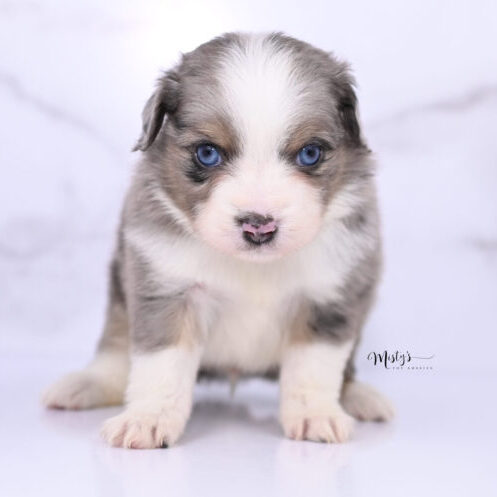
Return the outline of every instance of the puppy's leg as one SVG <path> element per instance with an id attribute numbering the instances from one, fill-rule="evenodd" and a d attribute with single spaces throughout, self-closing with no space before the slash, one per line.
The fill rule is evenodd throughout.
<path id="1" fill-rule="evenodd" d="M 127 406 L 124 412 L 106 421 L 102 429 L 102 436 L 111 446 L 141 449 L 167 447 L 175 443 L 182 433 L 191 412 L 193 391 L 200 357 L 199 349 L 178 345 L 156 352 L 133 356 L 130 381 L 127 391 Z"/>
<path id="2" fill-rule="evenodd" d="M 291 341 L 287 346 L 282 359 L 280 379 L 280 419 L 286 436 L 296 440 L 308 440 L 324 442 L 345 442 L 350 436 L 353 429 L 353 420 L 344 410 L 340 404 L 339 399 L 342 386 L 344 368 L 352 349 L 353 343 L 352 338 L 339 344 L 326 340 L 309 337 L 309 340 L 299 340 Z"/>
<path id="3" fill-rule="evenodd" d="M 63 377 L 45 391 L 42 397 L 43 404 L 49 408 L 64 409 L 85 409 L 103 406 L 122 404 L 127 381 L 129 365 L 128 338 L 128 321 L 120 279 L 118 261 L 114 260 L 111 266 L 109 301 L 104 331 L 93 360 L 85 369 L 71 373 Z"/>
<path id="4" fill-rule="evenodd" d="M 202 350 L 202 335 L 197 318 L 197 308 L 189 298 L 188 289 L 172 295 L 140 297 L 136 296 L 133 308 L 133 352 L 129 383 L 126 394 L 126 408 L 123 413 L 106 421 L 102 430 L 102 436 L 111 446 L 133 448 L 144 448 L 166 447 L 175 443 L 182 433 L 191 412 L 193 392 Z"/>

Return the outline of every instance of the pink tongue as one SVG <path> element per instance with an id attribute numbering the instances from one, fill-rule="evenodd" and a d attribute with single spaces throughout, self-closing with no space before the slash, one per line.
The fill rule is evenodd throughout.
<path id="1" fill-rule="evenodd" d="M 256 227 L 248 223 L 243 223 L 242 226 L 242 230 L 253 234 L 264 234 L 273 232 L 276 230 L 276 226 L 274 221 L 269 222 L 269 223 Z"/>

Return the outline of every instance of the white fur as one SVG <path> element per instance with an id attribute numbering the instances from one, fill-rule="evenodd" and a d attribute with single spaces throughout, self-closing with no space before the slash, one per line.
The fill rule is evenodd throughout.
<path id="1" fill-rule="evenodd" d="M 335 442 L 345 442 L 349 437 L 353 428 L 352 418 L 344 411 L 339 402 L 345 364 L 351 352 L 353 341 L 338 345 L 330 343 L 292 343 L 284 353 L 281 366 L 280 381 L 281 396 L 280 403 L 280 418 L 286 436 L 298 440 L 304 439 L 316 441 Z"/>
<path id="2" fill-rule="evenodd" d="M 277 146 L 285 136 L 288 127 L 303 109 L 302 101 L 306 93 L 305 83 L 296 78 L 294 58 L 288 51 L 276 49 L 265 41 L 266 35 L 246 36 L 244 50 L 230 50 L 225 57 L 217 78 L 224 87 L 223 103 L 227 108 L 240 135 L 246 156 L 252 163 L 252 167 L 258 169 L 270 158 L 275 158 L 278 150 Z"/>
<path id="3" fill-rule="evenodd" d="M 126 396 L 127 407 L 124 412 L 106 421 L 102 430 L 102 436 L 111 445 L 132 448 L 151 448 L 174 444 L 182 433 L 191 412 L 193 391 L 200 358 L 200 348 L 181 345 L 169 348 L 158 352 L 134 356 Z"/>
<path id="4" fill-rule="evenodd" d="M 227 300 L 222 313 L 210 332 L 205 352 L 202 358 L 202 364 L 208 367 L 219 367 L 227 369 L 235 369 L 244 372 L 258 372 L 265 371 L 272 366 L 277 366 L 280 357 L 283 338 L 282 317 L 285 307 L 282 307 L 281 301 L 275 294 L 273 303 L 260 302 L 255 294 L 252 299 L 248 298 L 242 301 L 238 300 Z"/>
<path id="5" fill-rule="evenodd" d="M 48 389 L 42 396 L 42 403 L 48 407 L 62 409 L 86 409 L 95 407 L 122 404 L 127 381 L 129 365 L 129 360 L 127 352 L 122 353 L 114 352 L 100 352 L 88 366 L 83 370 L 71 373 L 63 377 Z"/>

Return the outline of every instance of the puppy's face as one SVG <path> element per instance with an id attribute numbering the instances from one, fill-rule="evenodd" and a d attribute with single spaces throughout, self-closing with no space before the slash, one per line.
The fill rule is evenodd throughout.
<path id="1" fill-rule="evenodd" d="M 208 43 L 185 55 L 179 66 L 161 79 L 157 91 L 150 99 L 144 111 L 144 132 L 136 148 L 146 151 L 151 166 L 155 170 L 160 188 L 166 193 L 169 210 L 177 221 L 213 247 L 240 258 L 261 261 L 278 258 L 307 244 L 318 234 L 333 197 L 358 176 L 365 153 L 355 113 L 355 97 L 346 68 L 327 54 L 304 43 L 279 35 L 260 36 L 226 35 Z"/>

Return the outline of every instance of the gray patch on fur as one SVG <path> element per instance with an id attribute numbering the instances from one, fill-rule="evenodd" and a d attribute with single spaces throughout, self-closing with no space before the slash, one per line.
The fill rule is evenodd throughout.
<path id="1" fill-rule="evenodd" d="M 329 340 L 339 343 L 353 339 L 358 342 L 360 333 L 368 312 L 372 304 L 379 271 L 379 254 L 371 253 L 349 277 L 342 290 L 343 297 L 338 301 L 323 303 L 311 303 L 311 316 L 308 323 L 310 329 L 316 338 Z"/>
<path id="2" fill-rule="evenodd" d="M 340 292 L 342 297 L 336 301 L 324 303 L 311 303 L 311 315 L 308 325 L 317 340 L 328 340 L 334 343 L 340 343 L 353 339 L 354 346 L 345 368 L 344 375 L 344 381 L 352 381 L 355 376 L 355 357 L 357 348 L 361 338 L 362 328 L 374 301 L 376 289 L 381 272 L 382 262 L 382 255 L 378 224 L 378 215 L 375 196 L 373 194 L 369 201 L 358 207 L 356 211 L 342 220 L 345 228 L 352 234 L 365 236 L 374 241 L 364 253 L 360 261 L 349 274 Z"/>
<path id="3" fill-rule="evenodd" d="M 122 305 L 125 304 L 125 295 L 123 285 L 121 279 L 122 278 L 120 272 L 121 270 L 119 260 L 116 258 L 114 258 L 111 263 L 110 268 L 110 284 L 111 300 Z"/>
<path id="4" fill-rule="evenodd" d="M 156 281 L 152 274 L 148 263 L 129 246 L 126 252 L 128 270 L 133 288 L 128 303 L 128 310 L 130 318 L 130 328 L 132 349 L 136 352 L 152 352 L 177 343 L 182 338 L 182 332 L 184 328 L 184 323 L 190 317 L 185 314 L 191 312 L 189 299 L 187 297 L 187 288 L 167 288 Z"/>
<path id="5" fill-rule="evenodd" d="M 336 341 L 342 341 L 348 339 L 352 333 L 352 330 L 349 324 L 349 319 L 344 311 L 342 311 L 338 305 L 331 303 L 324 305 L 320 305 L 314 304 L 311 309 L 311 318 L 309 322 L 309 325 L 312 331 L 319 337 L 324 337 L 332 339 Z"/>
<path id="6" fill-rule="evenodd" d="M 109 268 L 109 280 L 108 299 L 105 323 L 103 332 L 98 344 L 97 351 L 120 351 L 127 354 L 129 339 L 129 327 L 126 302 L 126 292 L 124 287 L 123 274 L 123 248 L 122 231 L 119 230 L 118 242 L 116 251 Z"/>
<path id="7" fill-rule="evenodd" d="M 365 208 L 361 208 L 354 212 L 345 218 L 342 221 L 347 228 L 351 231 L 357 232 L 365 228 L 368 221 L 368 210 Z"/>
<path id="8" fill-rule="evenodd" d="M 185 304 L 185 296 L 183 291 L 178 292 L 166 295 L 136 295 L 134 304 L 132 324 L 133 340 L 133 350 L 141 352 L 150 352 L 162 349 L 177 342 L 180 338 L 181 326 L 181 319 L 183 316 Z"/>

